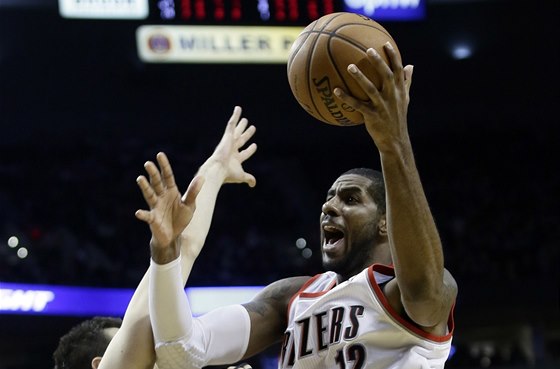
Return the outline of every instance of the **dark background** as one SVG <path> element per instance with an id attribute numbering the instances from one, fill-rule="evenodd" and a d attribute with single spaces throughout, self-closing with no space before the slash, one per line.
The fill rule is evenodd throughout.
<path id="1" fill-rule="evenodd" d="M 289 91 L 285 65 L 258 65 L 142 64 L 136 54 L 135 28 L 143 22 L 70 20 L 59 17 L 56 1 L 1 1 L 0 6 L 0 281 L 11 282 L 134 288 L 149 264 L 148 229 L 134 218 L 134 210 L 145 206 L 134 179 L 143 172 L 143 164 L 161 150 L 167 151 L 182 189 L 216 145 L 234 105 L 242 105 L 245 115 L 257 128 L 258 153 L 245 165 L 257 178 L 258 187 L 226 186 L 221 192 L 207 245 L 194 268 L 189 285 L 264 285 L 282 277 L 321 272 L 318 254 L 318 216 L 327 189 L 340 172 L 355 166 L 379 167 L 378 155 L 363 127 L 336 128 L 316 121 L 301 109 Z M 419 170 L 444 243 L 447 266 L 461 287 L 456 308 L 456 351 L 447 368 L 553 368 L 559 364 L 560 341 L 558 251 L 560 233 L 558 148 L 558 3 L 554 1 L 474 1 L 428 0 L 427 18 L 421 22 L 383 22 L 396 41 L 406 63 L 415 65 L 409 117 L 409 124 Z M 52 367 L 50 356 L 60 336 L 83 318 L 58 318 L 0 315 L 0 369 Z M 454 60 L 449 52 L 453 42 L 471 41 L 474 52 L 470 59 Z M 20 236 L 31 254 L 22 261 L 4 243 L 13 233 Z M 294 244 L 302 236 L 315 254 L 306 260 Z M 265 362 L 253 362 L 258 369 L 266 366 Z"/>

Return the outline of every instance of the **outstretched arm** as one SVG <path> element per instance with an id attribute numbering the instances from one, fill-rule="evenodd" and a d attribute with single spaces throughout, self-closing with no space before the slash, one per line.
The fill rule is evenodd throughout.
<path id="1" fill-rule="evenodd" d="M 201 250 L 209 228 L 212 212 L 208 211 L 200 212 L 200 201 L 205 203 L 204 209 L 213 209 L 218 191 L 223 183 L 234 182 L 245 182 L 252 186 L 255 184 L 255 178 L 243 170 L 242 163 L 256 151 L 256 144 L 249 145 L 246 149 L 242 149 L 255 132 L 255 127 L 247 127 L 248 123 L 246 119 L 239 120 L 241 111 L 237 107 L 226 128 L 222 139 L 211 156 L 200 169 L 197 176 L 205 178 L 205 183 L 197 201 L 196 217 L 182 235 L 173 240 L 160 235 L 165 234 L 175 235 L 174 229 L 179 213 L 164 210 L 170 207 L 165 205 L 164 191 L 157 191 L 158 177 L 166 178 L 167 167 L 160 162 L 161 172 L 150 173 L 150 186 L 141 188 L 151 210 L 145 214 L 163 213 L 172 215 L 163 222 L 150 223 L 153 237 L 150 245 L 152 260 L 150 271 L 149 304 L 150 318 L 154 335 L 158 367 L 163 368 L 194 367 L 235 362 L 241 358 L 247 346 L 249 333 L 249 315 L 246 309 L 239 305 L 228 307 L 216 312 L 212 312 L 202 317 L 193 319 L 180 276 L 188 277 L 194 262 Z M 162 202 L 150 200 L 153 195 L 158 199 L 162 196 Z"/>
<path id="2" fill-rule="evenodd" d="M 429 331 L 440 332 L 444 331 L 452 304 L 456 296 L 457 288 L 454 280 L 444 268 L 442 244 L 426 198 L 415 162 L 407 125 L 407 115 L 412 74 L 412 66 L 403 67 L 400 59 L 391 45 L 387 43 L 384 48 L 390 62 L 388 66 L 374 49 L 368 49 L 367 54 L 368 61 L 383 75 L 382 84 L 379 89 L 354 65 L 348 66 L 348 71 L 355 79 L 371 99 L 367 102 L 359 101 L 338 88 L 334 91 L 337 96 L 363 114 L 366 128 L 379 150 L 386 188 L 388 236 L 396 275 L 395 281 L 386 286 L 385 292 L 392 303 L 403 309 L 412 320 Z"/>
<path id="3" fill-rule="evenodd" d="M 185 194 L 181 197 L 176 185 L 171 168 L 165 154 L 161 153 L 158 156 L 158 161 L 163 170 L 161 176 L 153 162 L 146 162 L 145 167 L 150 176 L 151 186 L 144 176 L 140 176 L 137 181 L 148 204 L 156 210 L 150 212 L 143 210 L 136 211 L 136 216 L 149 224 L 152 231 L 152 244 L 156 244 L 174 241 L 190 221 L 192 217 L 196 206 L 195 201 L 197 195 L 200 191 L 203 181 L 202 177 L 198 176 L 194 178 Z M 143 368 L 152 369 L 155 362 L 152 333 L 148 313 L 148 272 L 143 278 L 133 296 L 126 311 L 121 327 L 109 345 L 100 363 L 100 368 Z M 167 224 L 171 219 L 172 223 L 170 227 L 162 227 L 161 224 Z"/>
<path id="4" fill-rule="evenodd" d="M 255 186 L 255 178 L 243 170 L 242 165 L 257 149 L 254 143 L 241 151 L 241 147 L 252 137 L 255 131 L 254 125 L 247 127 L 248 123 L 246 119 L 241 119 L 241 107 L 236 107 L 228 122 L 224 135 L 213 153 L 200 168 L 197 174 L 205 179 L 202 188 L 198 194 L 196 201 L 197 206 L 191 221 L 180 237 L 180 245 L 186 255 L 198 245 L 198 253 L 203 244 L 210 225 L 215 203 L 219 189 L 223 183 L 246 183 L 251 186 Z M 149 269 L 139 284 L 129 304 L 124 317 L 122 326 L 114 337 L 106 351 L 101 362 L 100 369 L 127 368 L 134 369 L 141 368 L 152 369 L 156 360 L 152 330 L 148 310 Z M 184 257 L 182 261 L 188 265 L 183 268 L 183 286 L 186 281 L 189 259 Z M 146 163 L 146 170 L 150 167 L 157 170 L 154 164 Z M 184 249 L 190 244 L 189 250 Z M 236 131 L 239 135 L 235 137 Z"/>
<path id="5" fill-rule="evenodd" d="M 256 180 L 254 176 L 244 170 L 243 163 L 257 151 L 257 145 L 252 143 L 245 147 L 256 131 L 255 126 L 248 124 L 247 118 L 241 118 L 241 107 L 235 107 L 234 111 L 226 126 L 223 136 L 212 154 L 199 169 L 197 175 L 205 177 L 205 183 L 201 192 L 197 198 L 197 210 L 191 222 L 182 233 L 180 241 L 184 262 L 188 264 L 188 260 L 194 261 L 202 249 L 211 224 L 212 216 L 219 190 L 224 183 L 245 183 L 251 187 L 256 186 Z M 187 272 L 186 264 L 183 264 L 183 271 Z"/>
<path id="6" fill-rule="evenodd" d="M 237 123 L 235 119 L 228 124 L 224 136 L 211 157 L 199 170 L 199 175 L 205 176 L 205 184 L 197 199 L 196 218 L 206 220 L 196 225 L 194 217 L 181 239 L 182 249 L 180 257 L 174 244 L 159 246 L 171 249 L 172 256 L 168 258 L 169 250 L 159 250 L 155 248 L 156 243 L 151 243 L 152 261 L 150 280 L 150 317 L 154 333 L 157 357 L 157 364 L 160 369 L 175 368 L 201 368 L 206 366 L 232 363 L 255 354 L 277 341 L 282 337 L 286 316 L 286 308 L 290 298 L 309 277 L 303 277 L 286 279 L 269 285 L 248 304 L 228 306 L 214 310 L 199 317 L 193 317 L 182 285 L 178 283 L 181 274 L 188 275 L 205 239 L 208 229 L 210 217 L 200 216 L 201 200 L 215 201 L 217 190 L 222 183 L 243 182 L 254 185 L 256 179 L 242 170 L 241 164 L 254 153 L 256 147 L 252 144 L 245 150 L 239 150 L 254 133 L 254 128 L 246 128 L 247 122 L 242 120 Z M 205 190 L 211 192 L 212 196 L 203 195 Z"/>

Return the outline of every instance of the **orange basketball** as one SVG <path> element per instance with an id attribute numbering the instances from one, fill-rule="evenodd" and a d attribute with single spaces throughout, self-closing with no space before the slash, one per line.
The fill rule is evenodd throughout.
<path id="1" fill-rule="evenodd" d="M 287 66 L 288 79 L 292 92 L 299 103 L 307 112 L 319 120 L 333 125 L 344 126 L 358 125 L 364 123 L 362 115 L 343 103 L 333 93 L 334 87 L 340 87 L 357 98 L 366 101 L 368 97 L 347 71 L 348 65 L 354 63 L 380 89 L 381 78 L 366 59 L 366 49 L 371 48 L 376 49 L 385 61 L 388 62 L 383 46 L 388 41 L 393 45 L 400 59 L 400 54 L 395 42 L 386 29 L 372 19 L 362 15 L 344 12 L 339 12 L 326 15 L 309 24 L 301 33 L 291 46 Z"/>

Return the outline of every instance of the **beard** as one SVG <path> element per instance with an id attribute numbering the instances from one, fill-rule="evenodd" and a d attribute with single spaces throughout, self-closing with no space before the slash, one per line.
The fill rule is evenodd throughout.
<path id="1" fill-rule="evenodd" d="M 376 244 L 375 240 L 369 239 L 352 244 L 349 250 L 342 258 L 336 259 L 326 259 L 323 257 L 322 265 L 325 270 L 332 271 L 342 276 L 344 281 L 346 280 L 362 271 L 364 269 L 373 263 L 372 255 Z"/>

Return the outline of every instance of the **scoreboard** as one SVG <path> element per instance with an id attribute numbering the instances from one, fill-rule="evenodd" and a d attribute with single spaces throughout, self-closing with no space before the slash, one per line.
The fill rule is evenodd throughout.
<path id="1" fill-rule="evenodd" d="M 257 0 L 253 1 L 229 0 L 156 0 L 151 2 L 150 14 L 153 21 L 181 24 L 204 24 L 208 25 L 223 24 L 264 25 L 305 25 L 324 15 L 344 10 L 340 1 L 330 0 L 310 0 L 306 1 L 290 0 Z"/>
<path id="2" fill-rule="evenodd" d="M 152 0 L 150 12 L 153 20 L 195 24 L 233 24 L 256 25 L 306 25 L 326 14 L 345 11 L 360 13 L 377 20 L 415 20 L 422 19 L 425 15 L 425 0 L 273 0 Z"/>
<path id="3" fill-rule="evenodd" d="M 349 12 L 360 13 L 378 21 L 391 20 L 399 21 L 420 20 L 425 17 L 425 4 L 427 0 L 58 0 L 60 14 L 66 18 L 101 19 L 141 19 L 152 23 L 167 24 L 231 25 L 251 25 L 304 26 L 324 15 L 336 12 Z"/>
<path id="4" fill-rule="evenodd" d="M 123 19 L 138 20 L 140 24 L 136 31 L 137 50 L 141 61 L 149 63 L 286 63 L 291 45 L 306 25 L 325 15 L 337 12 L 352 12 L 362 14 L 380 22 L 391 21 L 421 20 L 425 15 L 425 0 L 59 0 L 60 14 L 66 18 L 99 19 Z"/>

